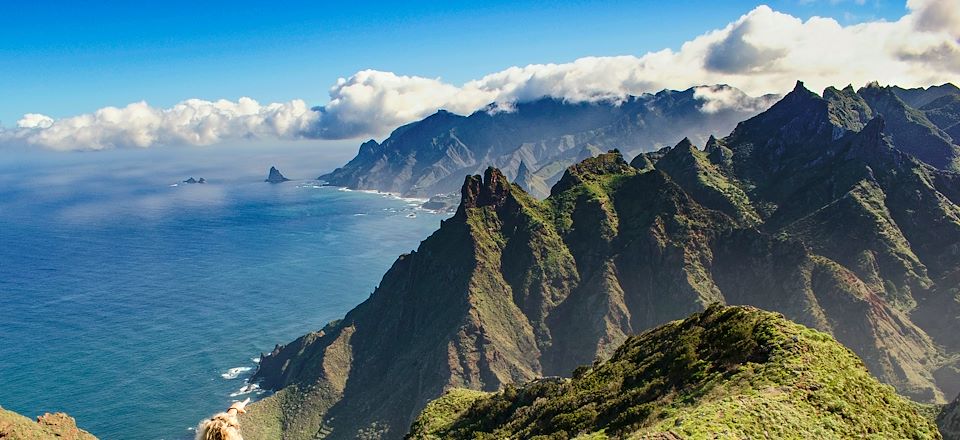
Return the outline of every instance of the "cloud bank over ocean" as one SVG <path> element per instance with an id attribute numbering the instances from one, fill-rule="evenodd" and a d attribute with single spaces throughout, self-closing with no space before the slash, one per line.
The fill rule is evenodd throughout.
<path id="1" fill-rule="evenodd" d="M 508 68 L 458 86 L 436 79 L 366 69 L 339 80 L 329 89 L 330 101 L 322 107 L 311 108 L 302 100 L 263 105 L 252 99 L 208 101 L 191 98 L 170 108 L 154 108 L 144 102 L 100 109 L 92 113 L 59 119 L 34 113 L 24 115 L 13 128 L 0 129 L 0 144 L 33 146 L 56 150 L 96 150 L 114 148 L 144 148 L 161 145 L 208 145 L 235 139 L 343 139 L 367 136 L 381 136 L 399 125 L 418 120 L 442 108 L 465 115 L 493 103 L 509 104 L 548 96 L 578 102 L 620 98 L 668 88 L 680 89 L 707 84 L 727 83 L 747 93 L 736 96 L 709 88 L 697 88 L 696 96 L 705 101 L 703 111 L 714 112 L 729 107 L 762 109 L 770 100 L 747 96 L 786 92 L 798 78 L 814 89 L 850 83 L 861 85 L 871 81 L 904 86 L 923 86 L 955 80 L 960 74 L 960 11 L 954 0 L 907 0 L 907 14 L 895 22 L 875 21 L 845 26 L 830 18 L 814 17 L 805 21 L 762 5 L 724 27 L 707 32 L 681 45 L 678 51 L 667 49 L 638 56 L 587 57 L 560 64 L 537 64 Z"/>

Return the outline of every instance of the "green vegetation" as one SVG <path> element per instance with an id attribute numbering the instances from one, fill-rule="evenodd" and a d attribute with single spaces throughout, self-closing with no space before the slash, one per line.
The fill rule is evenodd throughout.
<path id="1" fill-rule="evenodd" d="M 519 386 L 509 386 L 490 396 L 452 392 L 429 404 L 414 424 L 408 438 L 493 439 L 639 438 L 658 433 L 669 433 L 680 438 L 706 438 L 718 435 L 729 438 L 892 438 L 929 439 L 940 438 L 935 425 L 921 414 L 918 407 L 872 377 L 858 358 L 828 335 L 791 322 L 781 315 L 747 307 L 712 307 L 683 321 L 673 322 L 627 340 L 607 361 L 567 380 L 544 379 Z"/>
<path id="2" fill-rule="evenodd" d="M 957 272 L 960 237 L 960 178 L 907 155 L 890 133 L 924 126 L 917 114 L 889 116 L 905 108 L 882 90 L 827 90 L 822 98 L 799 85 L 768 111 L 741 123 L 726 139 L 710 139 L 703 152 L 688 141 L 636 157 L 631 167 L 615 149 L 569 167 L 543 202 L 531 196 L 495 169 L 464 179 L 460 209 L 413 253 L 399 257 L 370 298 L 339 321 L 265 355 L 255 378 L 281 392 L 252 407 L 245 439 L 375 438 L 396 439 L 405 434 L 416 413 L 448 390 L 458 388 L 502 393 L 478 400 L 464 416 L 458 414 L 476 394 L 455 392 L 456 401 L 433 405 L 420 431 L 508 433 L 598 438 L 675 433 L 697 438 L 709 431 L 764 437 L 757 427 L 766 425 L 769 436 L 879 437 L 883 432 L 903 433 L 915 414 L 887 387 L 879 387 L 866 371 L 910 398 L 930 404 L 945 404 L 960 388 Z M 862 363 L 824 335 L 745 312 L 746 327 L 671 324 L 621 346 L 631 336 L 706 309 L 711 303 L 746 304 L 782 313 L 787 319 L 831 335 L 858 355 Z M 625 355 L 642 340 L 644 353 L 663 353 L 647 360 Z M 544 376 L 566 376 L 574 371 L 574 380 L 541 380 L 520 388 L 510 386 Z M 786 336 L 798 336 L 801 343 L 780 344 Z M 564 406 L 539 406 L 540 397 Z M 881 400 L 890 406 L 873 418 Z M 875 114 L 901 122 L 885 125 Z M 471 411 L 484 405 L 490 416 Z M 820 351 L 837 359 L 830 365 Z M 577 400 L 555 399 L 557 392 Z M 465 419 L 482 425 L 459 425 Z"/>

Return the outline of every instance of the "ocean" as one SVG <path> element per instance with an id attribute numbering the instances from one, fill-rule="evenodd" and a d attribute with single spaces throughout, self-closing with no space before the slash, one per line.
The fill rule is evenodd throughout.
<path id="1" fill-rule="evenodd" d="M 445 216 L 418 209 L 414 200 L 321 186 L 309 179 L 344 162 L 356 149 L 353 143 L 326 150 L 303 144 L 284 150 L 257 148 L 16 154 L 0 157 L 0 406 L 33 417 L 48 411 L 64 411 L 77 419 L 78 425 L 103 439 L 186 439 L 199 419 L 225 408 L 232 401 L 259 394 L 245 385 L 259 355 L 344 315 L 352 307 L 367 298 L 397 256 L 413 249 L 436 228 Z M 262 182 L 272 164 L 294 181 L 273 185 Z M 183 184 L 187 177 L 207 178 L 208 184 Z"/>

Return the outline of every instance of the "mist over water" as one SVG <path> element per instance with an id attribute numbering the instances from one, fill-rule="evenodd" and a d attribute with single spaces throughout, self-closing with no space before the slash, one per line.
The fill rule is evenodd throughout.
<path id="1" fill-rule="evenodd" d="M 306 144 L 276 149 L 260 147 L 173 149 L 87 153 L 36 153 L 0 156 L 0 405 L 31 417 L 50 411 L 65 411 L 77 418 L 79 426 L 102 438 L 190 438 L 190 428 L 201 418 L 229 405 L 255 368 L 254 357 L 339 317 L 369 295 L 398 254 L 412 250 L 437 227 L 443 216 L 416 209 L 412 202 L 385 196 L 320 187 L 310 179 L 345 162 L 356 150 L 356 141 L 321 146 Z M 271 164 L 294 181 L 276 185 L 262 183 Z M 205 185 L 179 183 L 190 176 L 208 179 Z"/>

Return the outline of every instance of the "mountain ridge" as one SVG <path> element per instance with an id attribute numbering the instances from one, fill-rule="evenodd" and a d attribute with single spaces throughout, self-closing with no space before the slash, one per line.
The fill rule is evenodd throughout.
<path id="1" fill-rule="evenodd" d="M 545 197 L 550 185 L 558 179 L 566 167 L 587 157 L 615 147 L 634 153 L 665 144 L 681 131 L 694 138 L 703 138 L 712 133 L 729 131 L 737 121 L 771 104 L 776 95 L 751 98 L 729 85 L 693 87 L 682 91 L 665 90 L 657 93 L 593 102 L 571 102 L 549 97 L 507 105 L 491 105 L 468 116 L 456 115 L 444 110 L 394 130 L 382 144 L 372 140 L 363 143 L 356 157 L 343 167 L 317 178 L 331 184 L 358 189 L 373 189 L 410 195 L 426 196 L 458 190 L 462 175 L 480 173 L 488 166 L 496 166 L 512 179 L 516 179 L 520 163 L 524 162 L 529 172 L 547 184 L 523 187 L 537 197 Z M 706 107 L 710 102 L 708 95 L 697 95 L 702 90 L 728 94 L 739 100 L 738 105 Z"/>
<path id="2" fill-rule="evenodd" d="M 567 375 L 579 366 L 610 357 L 628 336 L 700 311 L 714 303 L 747 304 L 783 313 L 787 318 L 829 334 L 858 353 L 871 373 L 909 397 L 925 402 L 945 402 L 960 392 L 956 355 L 960 350 L 957 334 L 960 233 L 960 175 L 936 168 L 900 149 L 885 116 L 874 115 L 866 100 L 850 88 L 815 94 L 799 84 L 766 111 L 741 123 L 724 139 L 709 138 L 703 151 L 689 140 L 635 157 L 630 165 L 616 149 L 567 167 L 545 200 L 537 200 L 493 167 L 463 181 L 459 210 L 413 252 L 400 257 L 368 300 L 335 323 L 264 356 L 255 378 L 279 393 L 258 405 L 251 416 L 285 439 L 323 434 L 327 438 L 400 438 L 421 407 L 450 388 L 466 388 L 487 391 L 542 376 Z"/>

